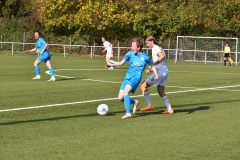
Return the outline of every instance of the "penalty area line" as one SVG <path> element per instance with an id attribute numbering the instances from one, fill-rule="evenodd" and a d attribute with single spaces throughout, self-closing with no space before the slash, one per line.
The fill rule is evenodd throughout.
<path id="1" fill-rule="evenodd" d="M 0 112 L 9 112 L 16 111 L 27 110 L 43 108 L 48 108 L 60 106 L 64 106 L 78 104 L 83 104 L 95 102 L 109 101 L 113 100 L 117 100 L 119 98 L 106 98 L 104 99 L 99 99 L 83 101 L 73 102 L 66 103 L 54 104 L 38 106 L 26 107 L 21 107 L 17 108 L 7 109 L 0 110 Z M 202 91 L 213 90 L 224 89 L 229 88 L 240 87 L 240 85 L 235 85 L 231 86 L 227 86 L 217 87 L 205 88 L 197 89 L 185 90 L 179 91 L 167 92 L 167 94 L 171 94 L 184 93 L 193 92 Z M 141 97 L 144 95 L 137 95 L 135 96 L 130 96 L 133 97 Z M 155 96 L 159 94 L 151 94 L 151 96 Z"/>

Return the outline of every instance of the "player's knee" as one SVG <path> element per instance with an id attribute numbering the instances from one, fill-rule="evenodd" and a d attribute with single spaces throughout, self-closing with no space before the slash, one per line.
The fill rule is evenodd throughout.
<path id="1" fill-rule="evenodd" d="M 143 94 L 146 90 L 147 92 L 147 89 L 145 85 L 144 84 L 140 86 L 140 88 Z"/>
<path id="2" fill-rule="evenodd" d="M 123 97 L 122 96 L 118 96 L 118 100 L 121 101 L 123 101 Z"/>

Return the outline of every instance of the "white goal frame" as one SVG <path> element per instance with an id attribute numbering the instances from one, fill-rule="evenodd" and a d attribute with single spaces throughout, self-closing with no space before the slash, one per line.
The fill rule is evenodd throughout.
<path id="1" fill-rule="evenodd" d="M 205 62 L 205 65 L 207 62 L 211 62 L 213 61 L 208 61 L 207 56 L 208 54 L 212 53 L 222 53 L 222 57 L 224 53 L 224 42 L 227 41 L 231 41 L 235 42 L 231 47 L 231 53 L 234 54 L 235 54 L 235 64 L 237 67 L 238 59 L 238 38 L 224 37 L 209 37 L 191 36 L 177 36 L 176 49 L 175 58 L 175 62 L 176 64 L 182 54 L 188 52 L 192 53 L 193 51 L 193 59 L 189 61 L 196 62 Z M 215 50 L 211 50 L 204 48 L 199 48 L 197 40 L 202 40 L 209 41 L 207 40 L 217 41 L 221 41 L 221 46 L 219 46 L 220 49 Z M 182 39 L 186 39 L 193 40 L 194 42 L 194 46 L 189 48 L 182 48 L 181 44 L 180 44 Z M 204 60 L 198 61 L 196 59 L 196 53 L 203 54 Z"/>

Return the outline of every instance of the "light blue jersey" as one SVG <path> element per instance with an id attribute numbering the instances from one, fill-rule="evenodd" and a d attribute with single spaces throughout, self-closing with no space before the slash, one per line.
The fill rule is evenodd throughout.
<path id="1" fill-rule="evenodd" d="M 50 60 L 51 57 L 49 52 L 46 48 L 43 53 L 43 54 L 38 57 L 38 60 L 42 62 L 47 62 L 45 61 Z M 45 45 L 47 44 L 45 40 L 41 37 L 40 36 L 35 46 L 36 49 L 40 49 L 42 51 L 43 50 Z"/>
<path id="2" fill-rule="evenodd" d="M 129 63 L 128 71 L 127 72 L 124 79 L 122 84 L 120 88 L 120 90 L 124 90 L 125 87 L 128 83 L 132 88 L 132 92 L 134 92 L 138 86 L 141 81 L 142 76 L 142 72 L 143 72 L 147 64 L 151 66 L 153 66 L 153 63 L 150 57 L 144 52 L 143 52 L 140 54 L 133 54 L 135 53 L 131 50 L 124 56 L 123 60 L 128 61 Z"/>

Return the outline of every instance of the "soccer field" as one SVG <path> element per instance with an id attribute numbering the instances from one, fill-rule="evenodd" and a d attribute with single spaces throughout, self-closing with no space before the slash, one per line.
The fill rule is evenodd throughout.
<path id="1" fill-rule="evenodd" d="M 56 71 L 56 82 L 48 82 L 49 76 L 45 73 L 47 69 L 44 63 L 40 65 L 42 80 L 32 80 L 34 73 L 33 63 L 36 56 L 20 56 L 0 55 L 0 87 L 0 160 L 7 160 L 83 160 L 136 160 L 145 159 L 154 160 L 158 159 L 169 160 L 204 160 L 236 160 L 240 159 L 240 117 L 240 68 L 235 66 L 229 67 L 222 64 L 174 63 L 168 62 L 170 73 L 166 90 L 170 101 L 176 113 L 172 115 L 163 115 L 158 112 L 165 109 L 163 102 L 157 94 L 156 87 L 150 88 L 151 96 L 155 110 L 150 112 L 138 112 L 133 118 L 126 120 L 121 119 L 125 112 L 124 105 L 116 99 L 122 79 L 126 73 L 127 65 L 113 70 L 104 69 L 104 58 L 93 59 L 77 57 L 70 57 L 66 58 L 53 56 L 52 63 Z M 110 111 L 107 116 L 99 116 L 96 112 L 96 107 L 102 103 L 108 104 Z M 139 87 L 136 93 L 131 95 L 140 101 L 140 108 L 146 104 Z M 149 75 L 144 73 L 143 80 Z"/>

